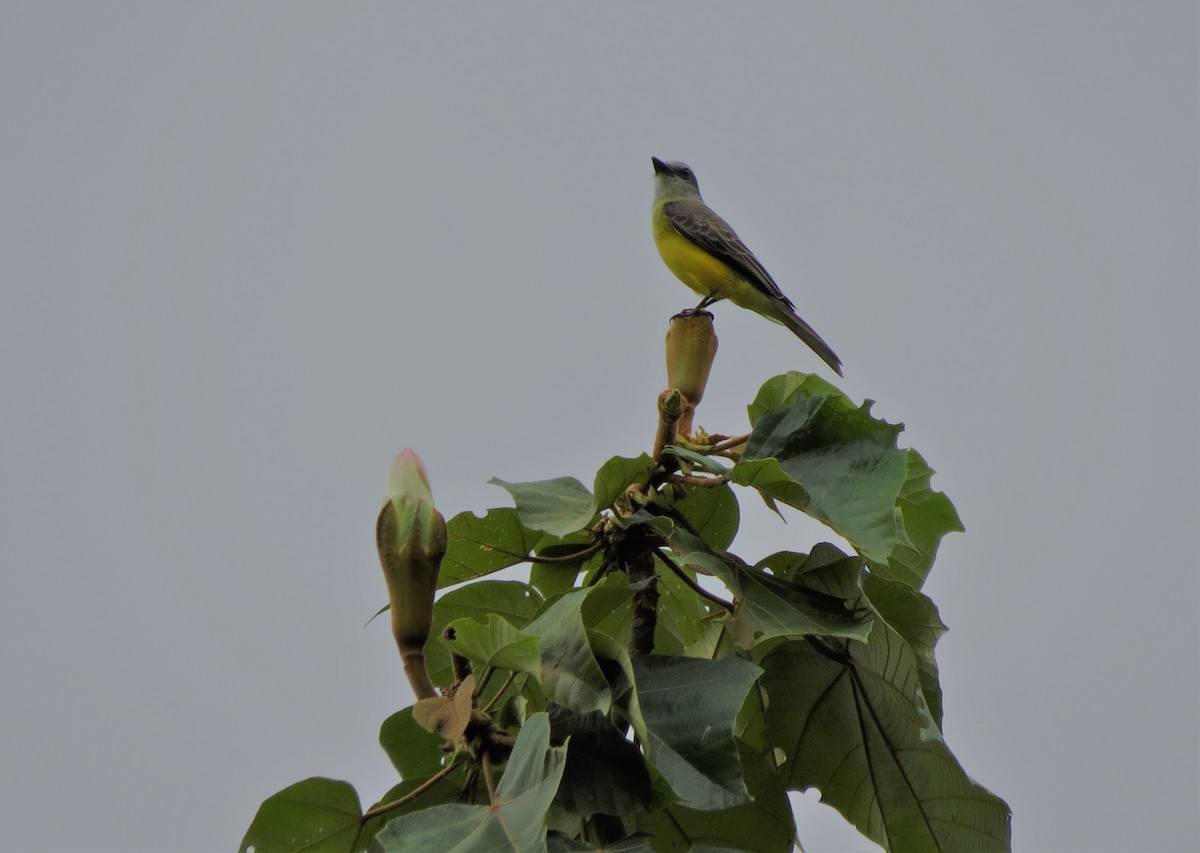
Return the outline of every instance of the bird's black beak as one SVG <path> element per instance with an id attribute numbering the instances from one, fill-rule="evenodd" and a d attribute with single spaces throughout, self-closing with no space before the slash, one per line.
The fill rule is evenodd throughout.
<path id="1" fill-rule="evenodd" d="M 653 164 L 655 173 L 660 174 L 670 172 L 670 169 L 666 162 L 663 161 L 656 157 L 652 157 L 651 159 Z"/>

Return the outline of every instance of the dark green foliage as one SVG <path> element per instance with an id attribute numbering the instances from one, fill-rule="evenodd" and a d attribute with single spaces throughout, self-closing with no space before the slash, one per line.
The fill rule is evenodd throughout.
<path id="1" fill-rule="evenodd" d="M 408 708 L 385 721 L 379 739 L 403 780 L 365 814 L 351 786 L 323 778 L 301 781 L 263 802 L 241 849 L 354 853 L 359 850 L 678 851 L 789 851 L 798 840 L 787 793 L 812 788 L 867 836 L 889 851 L 1005 851 L 1010 844 L 1008 806 L 968 777 L 944 743 L 935 644 L 945 628 L 932 601 L 920 591 L 944 535 L 963 528 L 949 499 L 929 487 L 932 472 L 918 452 L 897 445 L 902 427 L 879 420 L 813 375 L 787 374 L 767 381 L 749 409 L 753 428 L 735 465 L 713 455 L 701 443 L 671 449 L 666 470 L 648 456 L 612 458 L 600 468 L 590 490 L 574 478 L 498 484 L 510 492 L 516 507 L 452 517 L 440 586 L 466 583 L 439 598 L 425 658 L 434 684 L 451 689 L 471 669 L 454 702 L 463 708 L 451 745 L 419 726 Z M 739 496 L 722 477 L 824 522 L 849 550 L 825 542 L 765 555 L 736 540 L 740 520 Z M 532 560 L 530 582 L 478 580 L 489 573 Z M 653 630 L 654 654 L 631 657 L 631 636 Z M 640 621 L 650 600 L 655 620 Z M 465 722 L 472 686 L 474 713 Z"/>

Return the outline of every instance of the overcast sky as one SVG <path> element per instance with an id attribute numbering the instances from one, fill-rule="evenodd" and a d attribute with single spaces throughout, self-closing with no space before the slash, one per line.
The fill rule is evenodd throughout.
<path id="1" fill-rule="evenodd" d="M 389 461 L 405 445 L 424 456 L 444 514 L 508 503 L 486 480 L 591 475 L 603 459 L 650 448 L 668 315 L 696 300 L 660 263 L 650 237 L 651 155 L 690 162 L 707 200 L 730 221 L 845 364 L 845 390 L 906 430 L 963 516 L 968 532 L 947 539 L 926 588 L 952 629 L 940 645 L 947 742 L 971 775 L 1012 805 L 1014 848 L 1025 851 L 1185 851 L 1200 837 L 1200 645 L 1196 545 L 1200 514 L 1200 201 L 1196 3 L 633 4 L 45 3 L 0 3 L 0 369 L 3 440 L 0 446 L 0 850 L 209 851 L 234 849 L 263 798 L 310 774 L 349 779 L 369 803 L 396 780 L 375 739 L 382 719 L 411 701 L 384 620 L 362 625 L 387 599 L 371 538 Z M 698 421 L 713 431 L 738 432 L 758 385 L 783 370 L 829 371 L 785 330 L 724 304 L 716 308 L 720 353 Z M 736 551 L 749 559 L 818 542 L 823 529 L 794 515 L 785 527 L 749 499 Z M 811 793 L 799 804 L 800 836 L 811 852 L 873 849 Z"/>

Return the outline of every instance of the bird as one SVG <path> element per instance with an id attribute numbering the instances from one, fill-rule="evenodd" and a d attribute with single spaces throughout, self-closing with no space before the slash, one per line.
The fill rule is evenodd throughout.
<path id="1" fill-rule="evenodd" d="M 703 298 L 698 306 L 687 313 L 702 311 L 719 300 L 727 299 L 791 330 L 841 377 L 841 361 L 831 348 L 795 311 L 795 306 L 782 291 L 762 264 L 746 246 L 730 225 L 703 202 L 695 174 L 686 163 L 651 157 L 655 175 L 655 192 L 652 213 L 653 237 L 660 256 L 673 274 Z"/>

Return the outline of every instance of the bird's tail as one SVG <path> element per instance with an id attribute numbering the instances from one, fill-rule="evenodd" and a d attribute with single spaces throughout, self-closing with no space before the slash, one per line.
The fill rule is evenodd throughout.
<path id="1" fill-rule="evenodd" d="M 802 319 L 790 308 L 779 305 L 780 322 L 788 328 L 808 346 L 840 376 L 842 376 L 841 363 L 839 358 L 825 341 Z"/>

